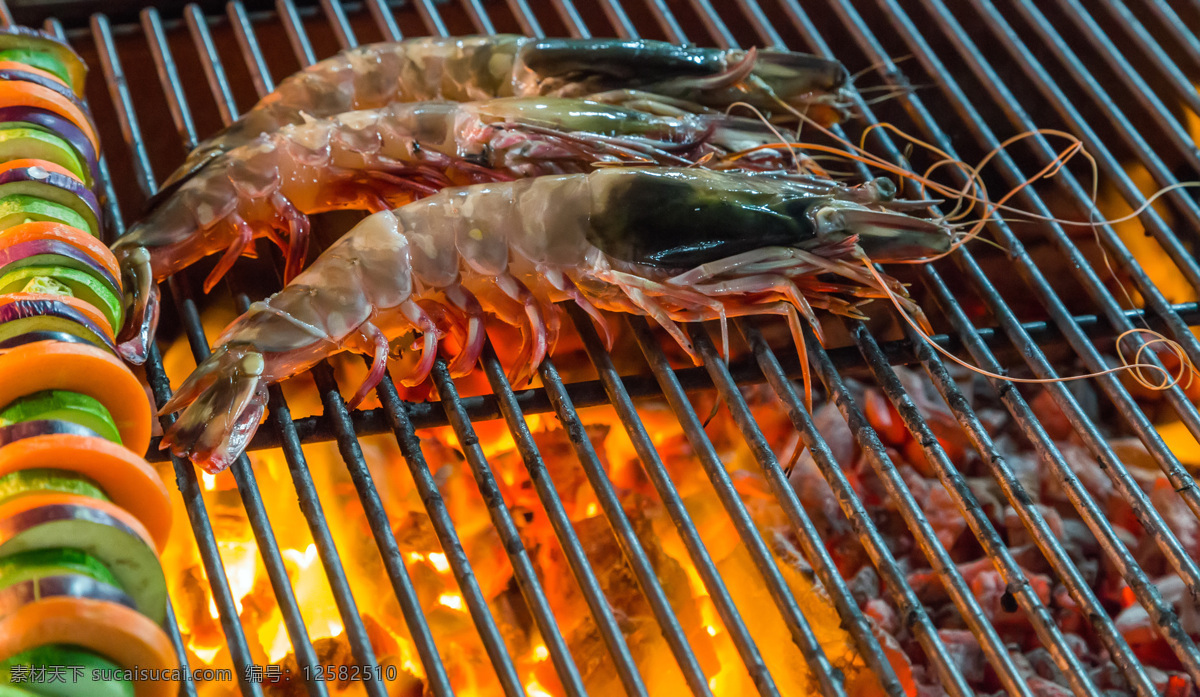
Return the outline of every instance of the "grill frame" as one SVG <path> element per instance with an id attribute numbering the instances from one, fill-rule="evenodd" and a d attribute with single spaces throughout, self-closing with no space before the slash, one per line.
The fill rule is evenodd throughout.
<path id="1" fill-rule="evenodd" d="M 348 413 L 327 363 L 314 371 L 325 414 L 293 421 L 279 387 L 272 388 L 269 417 L 252 447 L 281 447 L 358 663 L 375 662 L 300 444 L 335 439 L 357 490 L 433 692 L 449 694 L 449 684 L 356 437 L 393 431 L 480 633 L 510 695 L 524 693 L 469 565 L 421 451 L 415 428 L 449 423 L 458 435 L 499 529 L 521 550 L 512 558 L 528 602 L 541 617 L 546 645 L 574 695 L 582 686 L 537 583 L 470 424 L 484 418 L 505 417 L 565 549 L 571 551 L 573 534 L 521 415 L 554 410 L 566 429 L 624 553 L 650 597 L 662 592 L 586 436 L 576 408 L 606 402 L 618 409 L 646 470 L 674 518 L 732 634 L 742 634 L 741 653 L 762 694 L 773 694 L 770 677 L 710 560 L 633 406 L 633 396 L 664 393 L 735 522 L 749 519 L 684 393 L 715 386 L 750 446 L 810 560 L 864 654 L 893 694 L 903 694 L 881 650 L 735 387 L 764 379 L 776 392 L 863 539 L 897 603 L 908 615 L 950 694 L 971 694 L 935 629 L 802 404 L 793 382 L 799 362 L 777 358 L 753 322 L 736 323 L 752 349 L 753 363 L 726 366 L 704 333 L 690 329 L 705 360 L 704 367 L 674 372 L 643 319 L 629 321 L 654 378 L 619 376 L 588 320 L 569 311 L 600 378 L 594 382 L 565 386 L 549 360 L 540 372 L 546 388 L 514 394 L 490 348 L 482 363 L 495 395 L 460 399 L 441 362 L 433 375 L 442 404 L 404 404 L 388 378 L 379 389 L 381 409 Z M 840 370 L 864 365 L 903 417 L 983 545 L 1000 540 L 889 365 L 918 362 L 950 407 L 1057 573 L 1081 604 L 1098 603 L 1030 501 L 938 355 L 912 336 L 882 345 L 859 323 L 852 327 L 853 346 L 827 352 L 809 335 L 809 355 L 818 375 L 909 520 L 1002 681 L 1012 694 L 1031 694 L 945 550 L 941 548 L 844 384 Z M 956 255 L 955 264 L 998 321 L 998 329 L 976 330 L 938 270 L 926 265 L 919 274 L 955 331 L 938 344 L 966 350 L 983 368 L 1003 372 L 993 352 L 1009 342 L 1036 376 L 1056 374 L 1043 349 L 1060 336 L 1090 369 L 1104 365 L 1093 341 L 1149 317 L 1200 363 L 1200 344 L 1187 329 L 1200 318 L 1196 303 L 1172 305 L 1153 285 L 1110 227 L 1098 228 L 1111 257 L 1130 273 L 1150 308 L 1144 312 L 1123 310 L 1060 225 L 1039 226 L 1065 255 L 1100 314 L 1072 316 L 1008 226 L 995 219 L 988 228 L 1013 250 L 1025 284 L 1038 295 L 1051 321 L 1021 323 L 968 251 Z M 1008 410 L 1065 487 L 1075 492 L 1086 522 L 1156 620 L 1194 679 L 1200 684 L 1200 654 L 1146 574 L 1135 563 L 1018 391 L 992 380 Z M 989 0 L 971 0 L 970 10 L 987 19 L 994 36 L 1099 158 L 1106 175 L 1131 202 L 1142 197 L 1113 154 Z M 250 657 L 194 469 L 188 462 L 172 460 L 244 694 L 261 695 L 261 686 L 243 679 Z M 243 456 L 231 468 L 299 662 L 317 665 L 249 459 Z M 1144 525 L 1196 593 L 1200 573 L 1071 393 L 1060 385 L 1049 388 L 1075 430 L 1124 485 L 1123 495 L 1140 507 Z M 1163 186 L 1178 178 L 1141 136 L 1031 0 L 1014 0 L 1015 9 L 1060 60 Z M 147 197 L 157 186 L 109 20 L 98 14 L 89 26 L 140 188 Z M 975 140 L 984 145 L 997 139 L 970 102 L 897 0 L 876 0 L 890 26 L 908 43 Z M 1079 694 L 1099 694 L 1001 542 L 998 569 Z M 942 0 L 914 0 L 954 43 L 1012 125 L 1032 123 Z M 1200 514 L 1196 484 L 1115 376 L 1100 384 L 1195 513 Z M 140 15 L 176 126 L 189 148 L 198 137 L 158 11 L 147 10 Z M 735 36 L 709 0 L 689 0 L 701 28 L 691 34 L 664 0 L 652 0 L 646 5 L 667 39 L 733 46 Z M 825 694 L 841 694 L 839 678 L 806 636 L 807 625 L 770 576 L 774 561 L 753 528 L 738 530 L 755 553 Z M 844 29 L 890 83 L 908 82 L 850 0 L 827 0 Z M 248 11 L 234 1 L 225 10 L 258 93 L 269 92 L 272 82 Z M 197 361 L 208 353 L 207 342 L 186 275 L 167 282 Z M 1098 630 L 1138 694 L 1155 694 L 1149 678 L 1102 611 Z M 1140 217 L 1198 288 L 1200 268 L 1154 208 Z M 807 45 L 789 47 L 829 55 L 829 45 L 796 0 L 780 0 L 780 12 Z M 275 6 L 301 65 L 317 58 L 292 0 L 278 0 Z M 737 9 L 764 46 L 785 44 L 757 0 L 737 0 Z M 220 59 L 205 64 L 206 77 L 224 122 L 236 118 L 236 105 Z M 949 153 L 951 141 L 916 93 L 902 98 L 914 125 Z M 320 7 L 342 48 L 356 43 L 352 24 L 339 0 L 321 0 Z M 218 56 L 205 15 L 190 5 L 183 19 L 200 55 Z M 555 18 L 574 36 L 591 36 L 572 0 L 554 0 Z M 616 34 L 634 38 L 638 28 L 617 0 L 606 0 L 601 7 Z M 367 0 L 365 7 L 385 38 L 399 36 L 399 24 L 383 0 Z M 1200 414 L 1178 387 L 1166 397 L 1192 433 L 1200 436 Z M 525 33 L 541 34 L 543 23 L 524 0 L 508 0 L 508 10 Z M 432 0 L 414 0 L 413 8 L 431 34 L 447 33 L 441 12 Z M 156 347 L 146 370 L 157 403 L 164 403 L 170 387 Z M 463 0 L 462 8 L 480 33 L 495 33 L 495 24 L 480 0 Z M 1177 191 L 1170 202 L 1193 226 L 1200 225 L 1200 205 Z M 1134 26 L 1133 38 L 1160 69 L 1174 64 Z M 601 626 L 612 617 L 587 587 L 590 569 L 574 568 Z M 680 631 L 661 625 L 681 663 L 695 662 Z M 119 233 L 124 227 L 103 159 L 109 217 Z M 1176 123 L 1160 100 L 1147 98 L 1141 104 L 1166 126 Z M 1068 172 L 1057 182 L 1077 201 L 1086 201 L 1086 189 Z M 631 663 L 614 656 L 628 691 L 639 693 Z M 905 162 L 894 142 L 877 130 L 875 143 L 897 162 Z M 1175 125 L 1173 145 L 1185 162 L 1199 163 Z M 683 671 L 695 693 L 708 694 L 697 665 Z M 654 605 L 660 623 L 671 624 L 664 595 Z M 1010 178 L 1022 171 L 1006 153 L 998 158 Z M 1175 15 L 1161 0 L 1150 0 L 1161 18 Z M 168 624 L 182 659 L 184 650 L 172 615 Z M 623 641 L 610 624 L 610 646 L 618 655 Z M 322 682 L 309 680 L 308 694 L 328 694 Z M 1032 191 L 1025 199 L 1037 209 L 1050 210 Z M 1066 11 L 1082 9 L 1076 0 L 1057 0 Z M 249 304 L 231 280 L 239 310 Z M 367 694 L 382 695 L 382 686 L 367 682 Z M 1155 92 L 1137 77 L 1133 91 Z M 62 26 L 50 19 L 46 27 L 61 34 Z M 871 106 L 860 104 L 871 123 Z"/>

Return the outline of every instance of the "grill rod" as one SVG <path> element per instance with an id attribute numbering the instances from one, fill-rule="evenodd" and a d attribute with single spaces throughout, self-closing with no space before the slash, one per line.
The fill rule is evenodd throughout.
<path id="1" fill-rule="evenodd" d="M 967 335 L 966 335 L 969 339 L 971 335 L 969 334 Z M 194 473 L 193 476 L 194 478 Z"/>
<path id="2" fill-rule="evenodd" d="M 1142 603 L 1153 614 L 1161 609 L 1168 611 L 1163 617 L 1167 620 L 1167 626 L 1163 628 L 1167 635 L 1167 639 L 1177 653 L 1184 652 L 1181 658 L 1189 668 L 1189 672 L 1195 673 L 1194 669 L 1196 652 L 1195 646 L 1187 635 L 1178 624 L 1173 610 L 1168 606 L 1163 607 L 1157 591 L 1144 574 L 1128 554 L 1123 545 L 1111 531 L 1111 527 L 1105 522 L 1102 527 L 1109 529 L 1104 531 L 1104 535 L 1112 541 L 1105 545 L 1109 552 L 1117 551 L 1125 559 L 1119 564 L 1135 574 L 1135 578 L 1131 579 L 1128 574 L 1124 574 L 1127 582 L 1139 595 L 1139 599 Z M 1064 396 L 1065 400 L 1058 402 L 1062 405 L 1072 407 L 1067 412 L 1068 416 L 1072 418 L 1072 424 L 1081 435 L 1097 444 L 1102 453 L 1107 456 L 1109 467 L 1107 471 L 1114 477 L 1114 483 L 1117 483 L 1116 478 L 1123 475 L 1127 476 L 1128 472 L 1111 451 L 1102 437 L 1083 414 L 1073 396 L 1066 389 L 1055 389 L 1059 396 Z M 974 113 L 958 92 L 952 95 L 958 108 L 968 112 L 963 120 L 969 123 L 977 124 L 980 131 L 987 133 L 986 128 L 977 117 L 973 120 L 969 117 Z M 940 146 L 951 152 L 947 138 L 942 133 L 934 133 L 932 122 L 925 113 L 925 118 L 918 120 L 931 125 L 927 132 L 937 136 L 934 140 Z M 1139 504 L 1149 506 L 1151 516 L 1157 517 L 1157 513 L 1145 498 L 1140 488 L 1134 483 L 1129 489 L 1131 493 L 1139 495 Z M 952 296 L 947 293 L 939 293 L 943 299 L 942 304 L 945 309 L 956 304 Z M 1016 240 L 1011 235 L 1001 224 L 996 227 L 1004 233 L 1006 243 L 1012 246 L 1017 244 Z M 901 27 L 901 33 L 907 37 L 913 37 L 917 34 L 910 24 L 906 27 Z M 893 21 L 899 24 L 901 19 L 906 17 L 898 8 L 892 7 L 894 11 L 892 15 Z M 1007 310 L 1001 302 L 990 302 L 994 312 L 998 310 L 1007 314 Z M 960 258 L 960 265 L 974 265 L 969 254 L 963 254 Z M 1101 523 L 1104 519 L 1102 515 L 1094 517 L 1095 523 L 1089 520 L 1089 524 L 1095 533 L 1095 525 Z M 1173 543 L 1179 545 L 1164 524 L 1163 529 L 1169 536 L 1166 540 L 1168 544 Z M 937 75 L 945 75 L 936 69 L 941 65 L 936 65 L 929 68 L 929 73 Z M 921 56 L 922 61 L 935 60 L 930 53 Z M 1006 320 L 1002 319 L 1006 324 L 1015 325 L 1015 321 L 1010 317 Z M 919 54 L 924 44 L 913 43 Z M 973 270 L 972 274 L 980 277 L 980 282 L 986 281 L 981 274 Z M 1184 562 L 1190 562 L 1185 553 L 1181 558 Z M 1146 606 L 1147 601 L 1153 603 L 1156 607 Z M 1040 359 L 1047 370 L 1049 366 L 1045 363 L 1044 359 Z M 915 106 L 919 106 L 919 100 L 914 99 Z M 1144 419 L 1140 412 L 1135 412 L 1138 416 Z M 1050 300 L 1056 300 L 1051 293 Z M 1084 430 L 1091 432 L 1085 436 Z M 1015 337 L 1016 341 L 1024 338 Z M 1050 374 L 1048 369 L 1044 374 Z M 994 140 L 987 137 L 988 141 Z M 1040 277 L 1039 273 L 1034 277 Z"/>
<path id="3" fill-rule="evenodd" d="M 1179 625 L 1172 609 L 1164 605 L 1156 590 L 1130 556 L 1102 516 L 1086 519 L 1095 534 L 1100 526 L 1110 552 L 1120 554 L 1123 560 L 1117 563 L 1136 576 L 1125 578 L 1151 614 L 1161 613 L 1171 645 L 1186 656 L 1195 654 L 1195 647 Z M 1058 403 L 1065 408 L 1074 426 L 1093 450 L 1108 456 L 1109 472 L 1122 494 L 1149 507 L 1145 494 L 1111 452 L 1107 444 L 1083 414 L 1073 396 L 1058 382 L 1049 386 Z M 1172 561 L 1186 570 L 1192 564 L 1158 514 L 1151 507 L 1145 516 L 1160 526 L 1157 531 L 1142 520 L 1147 530 L 1157 532 L 1165 550 L 1175 548 L 1178 554 Z M 948 139 L 938 130 L 918 99 L 913 97 L 908 102 L 918 114 L 917 120 L 940 147 L 953 156 Z M 975 264 L 968 250 L 962 249 L 956 256 L 960 266 L 969 272 L 981 288 L 990 288 L 990 283 Z M 870 49 L 876 45 L 859 18 L 851 17 L 857 35 L 869 56 L 882 58 L 882 51 Z M 985 298 L 1004 324 L 1015 324 L 1011 314 L 992 289 Z M 1034 346 L 1026 355 L 1041 365 L 1032 364 L 1045 377 L 1053 374 L 1048 365 Z M 899 154 L 887 138 L 878 138 L 889 150 L 889 157 L 899 162 Z M 943 307 L 958 304 L 952 296 L 938 298 Z M 924 275 L 932 280 L 936 272 L 928 266 L 921 268 Z M 1024 337 L 1013 337 L 1021 345 L 1028 345 Z M 997 222 L 996 228 L 1005 231 L 1003 223 Z M 1016 240 L 1005 235 L 1010 245 Z M 1186 666 L 1189 659 L 1182 657 Z"/>
<path id="4" fill-rule="evenodd" d="M 230 468 L 283 619 L 298 665 L 303 671 L 309 695 L 327 695 L 326 685 L 316 678 L 316 667 L 320 665 L 287 575 L 280 550 L 265 509 L 255 475 L 247 457 L 242 455 L 232 463 Z M 120 69 L 120 62 L 106 16 L 96 14 L 92 19 L 92 33 L 98 47 L 123 135 L 134 156 L 134 170 L 144 195 L 150 196 L 157 188 L 126 82 L 112 78 Z M 191 349 L 198 362 L 209 354 L 209 346 L 200 323 L 198 310 L 190 295 L 190 284 L 181 282 L 178 276 L 168 282 L 177 313 L 182 318 Z M 245 642 L 235 603 L 217 605 L 222 622 L 236 624 L 236 633 L 227 634 L 232 660 L 244 687 L 252 694 L 261 694 L 261 686 L 248 680 L 249 668 L 254 665 Z M 166 90 L 169 103 L 174 96 L 179 100 L 173 112 L 187 113 L 177 72 L 166 44 L 151 40 L 151 47 L 161 78 L 172 88 Z M 155 27 L 152 37 L 157 40 L 163 36 L 157 12 L 151 8 L 144 12 L 142 19 Z M 189 147 L 195 145 L 196 137 L 189 118 L 185 123 L 189 128 L 181 133 Z M 160 361 L 146 370 L 161 373 L 161 382 L 168 382 Z M 195 482 L 194 466 L 189 462 L 180 462 L 190 473 L 191 481 Z M 160 408 L 166 401 L 156 396 Z M 215 562 L 220 563 L 219 553 Z"/>

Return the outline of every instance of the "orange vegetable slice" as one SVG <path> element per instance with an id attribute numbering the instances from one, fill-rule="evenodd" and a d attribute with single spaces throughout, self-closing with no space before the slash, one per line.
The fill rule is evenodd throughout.
<path id="1" fill-rule="evenodd" d="M 168 489 L 156 471 L 139 455 L 113 442 L 100 438 L 66 434 L 49 434 L 22 439 L 0 447 L 0 477 L 21 470 L 48 468 L 69 471 L 84 475 L 95 481 L 116 505 L 126 510 L 140 521 L 154 538 L 156 549 L 161 553 L 165 548 L 172 522 L 172 512 Z"/>
<path id="2" fill-rule="evenodd" d="M 72 296 L 25 292 L 0 294 L 0 306 L 19 301 L 57 301 L 76 309 L 103 331 L 110 340 L 115 340 L 115 331 L 106 315 L 92 304 Z"/>
<path id="3" fill-rule="evenodd" d="M 6 405 L 23 396 L 45 390 L 69 390 L 90 396 L 104 404 L 113 418 L 125 447 L 136 453 L 145 453 L 150 443 L 152 411 L 147 394 L 139 381 L 121 360 L 100 348 L 88 345 L 49 341 L 41 341 L 18 346 L 0 353 L 0 405 Z"/>
<path id="4" fill-rule="evenodd" d="M 65 505 L 89 507 L 107 514 L 128 527 L 149 546 L 154 547 L 154 538 L 140 521 L 123 508 L 110 502 L 83 495 L 58 492 L 46 492 L 29 494 L 13 497 L 0 506 L 0 520 L 6 519 L 32 509 L 46 506 Z M 63 540 L 63 546 L 70 546 L 70 540 Z"/>
<path id="5" fill-rule="evenodd" d="M 125 668 L 173 671 L 179 668 L 171 642 L 163 630 L 151 620 L 134 610 L 119 604 L 87 598 L 57 596 L 42 599 L 25 605 L 0 620 L 0 659 L 5 659 L 25 651 L 48 644 L 70 644 L 84 648 L 106 657 Z M 172 680 L 136 680 L 135 697 L 174 697 L 179 692 L 179 684 Z"/>
<path id="6" fill-rule="evenodd" d="M 30 82 L 15 80 L 0 81 L 0 107 L 24 106 L 47 109 L 61 115 L 79 127 L 91 143 L 96 152 L 100 152 L 100 143 L 89 118 L 76 104 L 50 89 Z"/>
<path id="7" fill-rule="evenodd" d="M 0 249 L 25 242 L 41 240 L 56 240 L 70 244 L 83 251 L 112 274 L 121 283 L 121 275 L 119 263 L 111 251 L 93 235 L 82 230 L 64 224 L 47 221 L 33 221 L 11 227 L 0 232 Z"/>
<path id="8" fill-rule="evenodd" d="M 54 81 L 67 87 L 72 88 L 62 78 L 52 73 L 30 65 L 14 61 L 0 61 L 0 70 L 8 70 L 24 72 Z"/>
<path id="9" fill-rule="evenodd" d="M 82 183 L 82 181 L 76 174 L 57 164 L 43 160 L 27 158 L 23 158 L 0 163 L 0 173 L 15 169 L 39 167 L 47 171 L 63 175 Z M 5 63 L 0 60 L 0 70 Z"/>

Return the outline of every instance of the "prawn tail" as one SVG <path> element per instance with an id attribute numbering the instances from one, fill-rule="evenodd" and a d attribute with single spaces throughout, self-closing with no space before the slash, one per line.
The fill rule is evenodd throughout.
<path id="1" fill-rule="evenodd" d="M 150 253 L 143 247 L 136 247 L 123 253 L 120 260 L 126 293 L 126 304 L 129 310 L 125 324 L 117 338 L 118 352 L 123 359 L 134 365 L 141 365 L 146 361 L 156 330 L 159 318 L 160 298 L 150 261 Z"/>
<path id="2" fill-rule="evenodd" d="M 176 456 L 188 458 L 209 473 L 216 473 L 226 468 L 245 449 L 258 427 L 268 399 L 264 356 L 251 346 L 234 344 L 221 347 L 201 364 L 162 408 L 161 413 L 170 413 L 186 405 L 178 420 L 165 431 L 159 449 L 168 449 Z"/>

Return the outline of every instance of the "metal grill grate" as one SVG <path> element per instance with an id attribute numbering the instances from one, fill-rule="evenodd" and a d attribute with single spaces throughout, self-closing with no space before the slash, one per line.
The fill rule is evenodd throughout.
<path id="1" fill-rule="evenodd" d="M 1133 11 L 1118 0 L 967 0 L 800 1 L 794 0 L 571 2 L 416 0 L 395 9 L 378 0 L 351 6 L 327 0 L 312 8 L 278 0 L 272 12 L 229 2 L 222 17 L 189 5 L 178 22 L 148 8 L 138 24 L 112 24 L 104 14 L 68 34 L 108 85 L 93 101 L 119 186 L 107 183 L 114 230 L 157 188 L 157 175 L 218 122 L 198 128 L 197 104 L 230 123 L 243 105 L 272 90 L 275 78 L 360 41 L 424 34 L 496 32 L 661 38 L 727 47 L 738 43 L 785 47 L 838 57 L 854 68 L 872 65 L 887 85 L 910 86 L 896 56 L 910 53 L 913 84 L 930 85 L 878 106 L 860 101 L 864 122 L 850 125 L 856 133 L 876 121 L 875 108 L 945 151 L 987 152 L 1006 134 L 1045 125 L 1063 126 L 1085 140 L 1107 184 L 1134 209 L 1145 199 L 1121 163 L 1139 162 L 1159 187 L 1194 177 L 1200 154 L 1170 102 L 1181 101 L 1200 114 L 1189 74 L 1200 68 L 1200 46 L 1178 14 L 1194 19 L 1200 6 L 1147 0 Z M 439 402 L 405 403 L 387 378 L 378 390 L 382 408 L 349 413 L 328 364 L 313 371 L 325 412 L 294 420 L 279 388 L 272 389 L 269 416 L 251 448 L 281 447 L 357 664 L 374 666 L 374 653 L 300 443 L 336 439 L 433 693 L 449 694 L 450 684 L 357 437 L 393 432 L 505 694 L 525 692 L 422 452 L 415 429 L 447 423 L 454 429 L 514 570 L 516 580 L 567 694 L 583 694 L 582 680 L 473 429 L 478 420 L 504 418 L 627 693 L 648 692 L 522 415 L 552 411 L 571 435 L 571 445 L 688 685 L 696 695 L 710 694 L 708 683 L 576 411 L 584 406 L 612 404 L 760 694 L 780 693 L 633 404 L 634 398 L 661 393 L 671 408 L 824 694 L 846 693 L 749 515 L 685 393 L 715 387 L 760 465 L 808 560 L 862 654 L 889 694 L 905 693 L 877 639 L 750 412 L 739 386 L 765 381 L 778 395 L 850 520 L 889 594 L 950 695 L 972 694 L 956 660 L 807 412 L 792 380 L 800 369 L 790 350 L 776 354 L 754 322 L 737 323 L 754 360 L 726 366 L 703 330 L 689 330 L 706 363 L 702 368 L 674 370 L 645 320 L 628 321 L 652 374 L 622 378 L 586 317 L 570 312 L 599 380 L 565 385 L 551 360 L 539 370 L 544 388 L 514 393 L 490 347 L 482 360 L 493 395 L 460 398 L 442 362 L 432 375 Z M 826 351 L 809 335 L 808 348 L 814 374 L 838 408 L 1000 681 L 1009 694 L 1034 694 L 843 381 L 846 370 L 869 373 L 895 406 L 1019 606 L 1077 694 L 1101 694 L 890 366 L 918 362 L 950 408 L 1055 573 L 1137 695 L 1157 694 L 1149 673 L 1126 642 L 938 356 L 910 332 L 902 339 L 879 343 L 865 324 L 848 324 L 852 345 Z M 1111 258 L 1145 299 L 1146 311 L 1122 310 L 1083 238 L 1054 223 L 1021 234 L 997 217 L 989 229 L 1010 250 L 1015 276 L 1000 285 L 966 248 L 947 261 L 920 268 L 918 286 L 949 331 L 935 340 L 993 372 L 1021 364 L 1038 377 L 1109 367 L 1097 345 L 1145 320 L 1175 339 L 1200 364 L 1200 343 L 1188 328 L 1200 321 L 1197 304 L 1171 304 L 1108 225 L 1095 228 Z M 1200 685 L 1200 651 L 1017 389 L 993 379 L 994 389 L 1190 676 Z M 1047 391 L 1194 597 L 1200 592 L 1200 570 L 1070 390 L 1055 383 Z M 231 470 L 299 665 L 318 664 L 254 471 L 244 455 Z M 194 468 L 176 459 L 175 471 L 234 666 L 242 678 L 252 659 Z M 1200 490 L 1119 378 L 1109 375 L 1095 382 L 1195 514 L 1200 515 Z M 1176 226 L 1151 207 L 1138 216 L 1193 288 L 1200 288 L 1200 265 L 1187 246 L 1200 238 L 1200 206 L 1182 189 L 1166 195 Z M 1026 188 L 1016 199 L 1022 207 L 1048 217 L 1057 205 L 1089 206 L 1089 183 L 1066 170 L 1054 179 L 1054 200 Z M 177 276 L 168 282 L 174 313 L 198 361 L 209 353 L 191 283 Z M 1055 156 L 1047 140 L 1033 138 L 1021 163 L 1005 152 L 996 157 L 999 182 L 1014 187 Z M 1200 415 L 1181 388 L 1164 395 L 1189 432 L 1200 437 Z M 211 95 L 175 63 L 190 39 Z M 146 366 L 159 405 L 170 389 L 157 349 Z M 874 129 L 871 145 L 904 167 L 903 144 Z M 151 59 L 166 98 L 124 73 L 133 64 L 143 76 Z M 1052 278 L 1038 265 L 1046 250 L 1064 260 L 1070 278 Z M 966 306 L 983 307 L 996 329 L 977 329 Z M 183 147 L 168 146 L 160 131 L 173 123 Z M 240 311 L 250 303 L 235 278 L 232 289 Z M 263 695 L 261 685 L 243 679 L 242 694 Z M 327 695 L 326 684 L 309 679 L 308 694 Z M 382 683 L 367 681 L 367 694 L 386 695 Z M 1171 42 L 1159 45 L 1151 32 L 1164 30 Z M 187 658 L 171 618 L 181 661 Z"/>

